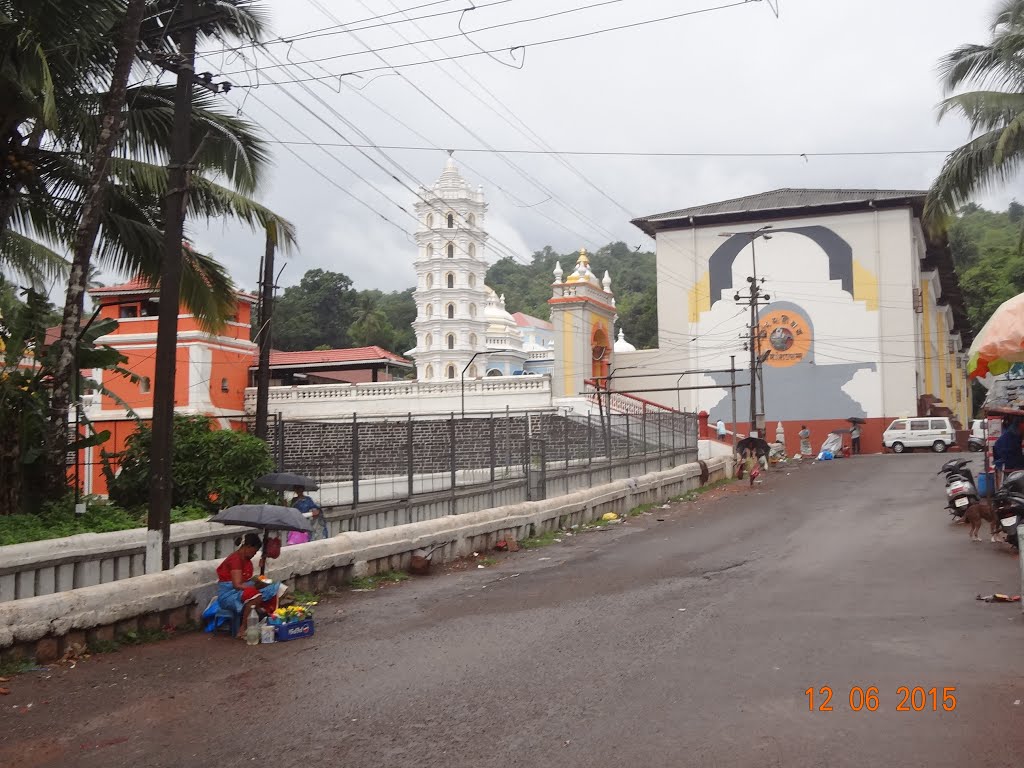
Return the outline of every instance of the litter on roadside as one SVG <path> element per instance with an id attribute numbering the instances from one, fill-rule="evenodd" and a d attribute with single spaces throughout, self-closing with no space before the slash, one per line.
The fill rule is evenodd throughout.
<path id="1" fill-rule="evenodd" d="M 997 602 L 1006 603 L 1021 602 L 1021 596 L 1017 595 L 1011 596 L 999 593 L 987 596 L 977 595 L 976 599 L 988 603 Z"/>

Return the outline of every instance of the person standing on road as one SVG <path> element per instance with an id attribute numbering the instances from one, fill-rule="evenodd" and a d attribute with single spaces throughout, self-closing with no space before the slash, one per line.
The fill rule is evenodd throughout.
<path id="1" fill-rule="evenodd" d="M 716 426 L 717 436 L 720 441 L 725 441 L 727 434 L 726 426 L 723 420 L 719 419 Z"/>
<path id="2" fill-rule="evenodd" d="M 852 451 L 854 455 L 859 455 L 861 452 L 861 428 L 858 423 L 854 423 L 851 432 Z"/>
<path id="3" fill-rule="evenodd" d="M 812 456 L 812 451 L 810 439 L 811 434 L 806 425 L 802 425 L 799 433 L 798 433 L 800 440 L 800 454 L 803 456 Z"/>

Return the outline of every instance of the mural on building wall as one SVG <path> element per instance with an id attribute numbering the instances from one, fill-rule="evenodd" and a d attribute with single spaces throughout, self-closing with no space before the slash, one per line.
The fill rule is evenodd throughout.
<path id="1" fill-rule="evenodd" d="M 770 420 L 807 420 L 881 416 L 878 326 L 879 318 L 877 277 L 856 260 L 852 243 L 828 227 L 816 225 L 773 229 L 771 241 L 757 240 L 757 275 L 765 278 L 764 291 L 771 296 L 771 304 L 760 309 L 761 352 L 767 354 L 763 367 L 765 386 L 765 413 Z M 701 337 L 732 325 L 738 337 L 746 335 L 748 318 L 742 300 L 738 309 L 735 294 L 743 290 L 752 271 L 750 239 L 745 236 L 733 236 L 716 247 L 709 260 L 705 284 L 708 288 L 707 297 L 696 313 L 700 320 L 691 328 L 699 345 L 701 368 L 728 368 L 729 355 L 737 353 L 737 383 L 749 384 L 749 360 L 736 344 L 719 336 L 701 341 Z M 730 391 L 711 389 L 700 394 L 700 407 L 715 419 L 731 419 Z M 749 389 L 737 390 L 737 415 L 745 421 L 749 410 Z M 727 385 L 731 375 L 720 373 L 707 376 L 714 384 Z"/>

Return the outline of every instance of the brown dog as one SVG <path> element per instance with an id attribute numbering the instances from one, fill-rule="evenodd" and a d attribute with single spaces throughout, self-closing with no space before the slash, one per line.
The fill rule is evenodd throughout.
<path id="1" fill-rule="evenodd" d="M 979 533 L 983 520 L 989 522 L 990 528 L 990 541 L 997 542 L 996 535 L 1001 528 L 997 512 L 986 498 L 970 504 L 964 514 L 965 521 L 970 524 L 969 537 L 972 541 L 982 541 Z"/>

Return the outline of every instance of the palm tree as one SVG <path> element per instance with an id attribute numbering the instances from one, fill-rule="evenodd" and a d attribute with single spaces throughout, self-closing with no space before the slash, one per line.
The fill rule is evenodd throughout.
<path id="1" fill-rule="evenodd" d="M 19 176 L 5 186 L 0 197 L 0 263 L 34 280 L 68 265 L 59 252 L 72 251 L 62 327 L 54 368 L 47 450 L 52 467 L 47 481 L 53 496 L 64 486 L 62 466 L 74 369 L 74 349 L 80 332 L 89 270 L 95 256 L 104 267 L 157 280 L 163 253 L 163 200 L 168 186 L 167 161 L 173 120 L 172 86 L 127 85 L 132 69 L 151 53 L 175 51 L 177 0 L 60 0 L 58 4 L 114 6 L 116 12 L 103 16 L 103 28 L 75 41 L 81 52 L 70 58 L 60 54 L 68 37 L 28 10 L 41 0 L 13 0 L 17 28 L 31 26 L 31 36 L 48 55 L 44 69 L 62 74 L 60 79 L 24 76 L 20 70 L 0 71 L 0 116 L 14 126 L 19 144 Z M 295 241 L 292 225 L 245 196 L 257 190 L 270 154 L 250 122 L 223 113 L 208 93 L 195 99 L 192 136 L 198 170 L 193 173 L 187 214 L 209 219 L 228 215 L 274 233 L 285 250 Z M 210 257 L 186 249 L 181 299 L 212 327 L 222 321 L 234 301 L 234 287 L 225 270 Z M 199 37 L 251 41 L 263 32 L 261 7 L 242 0 L 198 0 Z M 28 97 L 4 99 L 6 75 Z M 0 16 L 0 39 L 14 34 Z M 220 185 L 202 174 L 224 179 Z M 43 0 L 44 5 L 56 5 L 58 0 Z"/>
<path id="2" fill-rule="evenodd" d="M 953 112 L 967 118 L 973 138 L 948 156 L 940 173 L 930 189 L 924 211 L 925 223 L 933 230 L 944 228 L 960 207 L 977 194 L 998 187 L 1016 175 L 1024 158 L 1024 0 L 1002 0 L 993 17 L 990 42 L 983 44 L 967 44 L 956 49 L 940 62 L 943 86 L 949 96 L 939 104 L 940 120 Z M 963 86 L 975 87 L 979 90 L 956 93 Z"/>
<path id="3" fill-rule="evenodd" d="M 350 343 L 359 346 L 377 346 L 389 348 L 393 340 L 395 332 L 386 313 L 383 308 L 379 296 L 371 293 L 364 293 L 359 298 L 353 313 L 353 321 L 349 328 L 348 332 Z"/>

